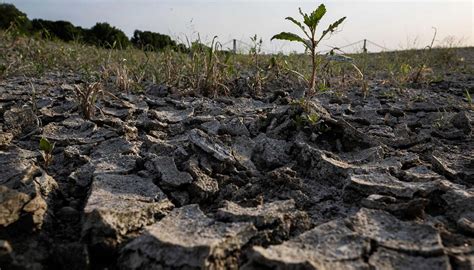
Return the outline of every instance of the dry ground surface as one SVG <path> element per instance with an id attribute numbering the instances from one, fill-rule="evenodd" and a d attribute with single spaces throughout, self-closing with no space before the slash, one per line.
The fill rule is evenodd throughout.
<path id="1" fill-rule="evenodd" d="M 84 73 L 66 68 L 48 68 L 39 74 L 33 75 L 12 64 L 0 83 L 0 269 L 249 269 L 472 269 L 474 264 L 474 179 L 473 106 L 468 96 L 474 94 L 474 48 L 451 49 L 465 68 L 431 67 L 438 77 L 415 84 L 390 82 L 389 73 L 379 74 L 377 67 L 368 80 L 368 90 L 363 92 L 360 83 L 352 81 L 331 86 L 313 96 L 301 99 L 301 87 L 297 80 L 274 83 L 270 80 L 257 94 L 245 76 L 226 85 L 228 92 L 210 97 L 171 85 L 143 81 L 139 91 L 122 91 L 117 84 L 117 74 L 102 82 L 103 94 L 97 97 L 97 110 L 89 119 L 85 118 L 76 87 L 84 90 L 91 82 Z M 40 137 L 55 143 L 51 164 L 46 164 L 39 148 Z M 368 55 L 377 61 L 379 55 Z"/>

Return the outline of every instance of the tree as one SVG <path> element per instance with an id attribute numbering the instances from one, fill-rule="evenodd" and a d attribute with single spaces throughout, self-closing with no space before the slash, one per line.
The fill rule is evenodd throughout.
<path id="1" fill-rule="evenodd" d="M 84 31 L 82 28 L 74 26 L 73 24 L 67 21 L 51 21 L 39 19 L 33 19 L 32 22 L 32 31 L 41 33 L 43 37 L 48 38 L 53 38 L 55 37 L 64 41 L 70 41 L 75 40 L 82 39 L 84 35 Z"/>
<path id="2" fill-rule="evenodd" d="M 115 48 L 126 48 L 131 45 L 130 41 L 124 32 L 114 27 L 107 23 L 97 23 L 89 30 L 85 30 L 85 41 L 88 43 L 107 48 L 113 48 L 115 45 Z"/>
<path id="3" fill-rule="evenodd" d="M 168 47 L 176 48 L 177 46 L 176 42 L 171 39 L 168 35 L 164 35 L 162 34 L 149 31 L 145 31 L 135 30 L 132 38 L 131 39 L 132 44 L 138 48 L 148 50 L 160 51 Z"/>
<path id="4" fill-rule="evenodd" d="M 0 29 L 7 29 L 11 27 L 11 26 L 15 26 L 20 32 L 26 33 L 29 31 L 31 24 L 25 13 L 24 13 L 17 9 L 14 5 L 10 4 L 0 4 Z"/>

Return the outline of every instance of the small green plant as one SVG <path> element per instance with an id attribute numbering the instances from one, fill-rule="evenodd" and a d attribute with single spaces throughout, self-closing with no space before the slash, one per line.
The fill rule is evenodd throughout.
<path id="1" fill-rule="evenodd" d="M 308 15 L 308 14 L 302 12 L 301 7 L 299 11 L 303 19 L 304 26 L 302 23 L 291 17 L 287 17 L 284 19 L 291 21 L 301 29 L 305 35 L 305 39 L 296 34 L 288 32 L 282 32 L 272 37 L 271 40 L 275 39 L 300 42 L 304 45 L 306 50 L 310 52 L 311 58 L 312 67 L 311 78 L 309 82 L 309 88 L 311 92 L 314 91 L 315 87 L 317 64 L 317 60 L 316 58 L 317 54 L 316 49 L 318 45 L 325 36 L 329 33 L 333 33 L 336 29 L 347 17 L 343 17 L 333 23 L 329 25 L 327 29 L 323 31 L 321 35 L 317 38 L 316 32 L 318 24 L 326 13 L 326 9 L 324 4 L 320 4 L 318 8 Z M 306 29 L 304 25 L 309 29 L 309 33 Z"/>
<path id="2" fill-rule="evenodd" d="M 52 155 L 55 145 L 54 143 L 49 142 L 49 140 L 43 137 L 40 140 L 39 144 L 39 148 L 41 152 L 43 159 L 45 168 L 46 167 L 48 167 L 51 163 L 53 159 L 53 155 Z"/>
<path id="3" fill-rule="evenodd" d="M 403 63 L 400 67 L 400 72 L 401 72 L 403 76 L 408 76 L 412 70 L 412 68 L 409 64 L 405 63 Z"/>
<path id="4" fill-rule="evenodd" d="M 297 100 L 293 100 L 290 104 L 294 106 L 298 107 L 302 110 L 301 114 L 296 115 L 294 120 L 295 120 L 296 125 L 299 127 L 308 126 L 312 126 L 316 125 L 321 118 L 321 117 L 318 113 L 313 111 L 311 103 L 306 99 L 302 98 Z"/>
<path id="5" fill-rule="evenodd" d="M 311 113 L 306 116 L 307 120 L 310 124 L 315 125 L 320 119 L 320 115 L 316 113 Z"/>

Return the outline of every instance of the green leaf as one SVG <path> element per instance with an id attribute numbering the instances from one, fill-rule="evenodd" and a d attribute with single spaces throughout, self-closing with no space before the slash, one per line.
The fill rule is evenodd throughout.
<path id="1" fill-rule="evenodd" d="M 326 13 L 326 9 L 324 4 L 321 4 L 317 9 L 312 12 L 309 18 L 310 28 L 315 29 L 318 24 L 322 18 L 325 14 Z"/>
<path id="2" fill-rule="evenodd" d="M 301 8 L 299 8 L 299 12 L 303 18 L 304 20 L 304 24 L 310 28 L 311 31 L 312 29 L 310 21 L 310 17 L 307 14 L 302 12 Z"/>
<path id="3" fill-rule="evenodd" d="M 295 34 L 287 32 L 282 32 L 278 34 L 273 36 L 271 39 L 272 40 L 274 39 L 291 41 L 295 41 L 303 43 L 306 47 L 310 46 L 309 42 L 306 40 Z"/>
<path id="4" fill-rule="evenodd" d="M 50 153 L 52 152 L 54 148 L 54 144 L 51 144 L 47 139 L 42 137 L 40 140 L 39 148 L 46 153 Z"/>
<path id="5" fill-rule="evenodd" d="M 347 18 L 345 17 L 343 17 L 341 18 L 332 24 L 328 26 L 328 28 L 324 31 L 323 32 L 321 37 L 318 42 L 324 38 L 324 36 L 330 32 L 334 32 L 339 25 Z"/>
<path id="6" fill-rule="evenodd" d="M 298 21 L 295 19 L 291 17 L 286 17 L 285 19 L 290 21 L 292 22 L 300 28 L 305 34 L 309 39 L 310 37 L 307 32 L 303 25 Z"/>

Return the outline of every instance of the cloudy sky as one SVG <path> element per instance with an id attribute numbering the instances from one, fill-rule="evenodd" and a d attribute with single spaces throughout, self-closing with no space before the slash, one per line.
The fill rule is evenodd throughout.
<path id="1" fill-rule="evenodd" d="M 173 0 L 17 0 L 2 1 L 12 3 L 27 14 L 29 18 L 40 18 L 52 20 L 67 20 L 84 27 L 90 27 L 97 22 L 107 22 L 121 29 L 130 37 L 135 29 L 146 30 L 167 34 L 179 40 L 200 38 L 209 42 L 215 34 L 221 43 L 226 43 L 234 38 L 250 44 L 249 37 L 255 34 L 263 38 L 264 49 L 268 52 L 302 50 L 299 45 L 276 41 L 270 42 L 271 36 L 281 31 L 297 31 L 294 25 L 283 19 L 287 16 L 299 17 L 298 6 L 308 13 L 320 3 L 320 1 L 272 0 Z M 437 0 L 438 1 L 420 0 L 409 1 L 405 0 L 394 1 L 384 0 L 328 0 L 324 2 L 327 8 L 327 14 L 323 21 L 322 29 L 340 17 L 347 16 L 347 20 L 337 33 L 322 43 L 321 50 L 336 46 L 341 47 L 363 39 L 367 39 L 377 44 L 390 49 L 401 49 L 425 46 L 429 44 L 433 34 L 432 26 L 438 29 L 437 44 L 453 43 L 457 45 L 474 45 L 473 24 L 473 1 Z M 360 44 L 344 48 L 348 51 L 360 50 Z M 379 48 L 369 42 L 368 49 L 375 51 Z M 241 49 L 245 49 L 245 44 L 240 44 Z"/>

